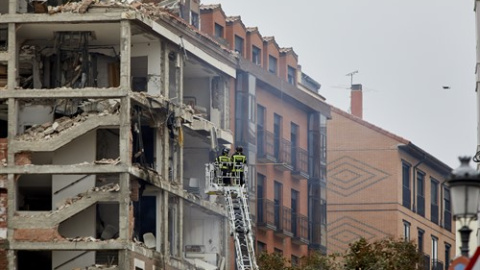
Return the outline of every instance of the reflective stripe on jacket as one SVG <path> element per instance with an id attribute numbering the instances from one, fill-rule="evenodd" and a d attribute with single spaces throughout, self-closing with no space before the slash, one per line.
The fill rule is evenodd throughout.
<path id="1" fill-rule="evenodd" d="M 228 155 L 221 155 L 223 156 L 218 156 L 216 159 L 216 161 L 221 169 L 227 169 L 229 168 L 230 158 Z"/>
<path id="2" fill-rule="evenodd" d="M 232 162 L 234 163 L 234 167 L 233 171 L 243 172 L 243 165 L 246 164 L 247 160 L 246 161 L 246 156 L 242 154 L 234 154 L 232 157 Z"/>

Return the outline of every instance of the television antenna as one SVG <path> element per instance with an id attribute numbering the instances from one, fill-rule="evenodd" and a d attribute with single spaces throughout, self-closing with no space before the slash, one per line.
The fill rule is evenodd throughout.
<path id="1" fill-rule="evenodd" d="M 354 85 L 353 84 L 353 76 L 358 73 L 360 72 L 357 70 L 352 72 L 351 72 L 345 75 L 346 76 L 350 76 L 351 80 L 351 84 L 350 86 Z"/>

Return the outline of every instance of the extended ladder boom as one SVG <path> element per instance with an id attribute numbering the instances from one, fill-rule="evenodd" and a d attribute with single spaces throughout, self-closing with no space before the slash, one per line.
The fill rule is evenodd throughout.
<path id="1" fill-rule="evenodd" d="M 252 235 L 252 228 L 250 216 L 248 200 L 244 188 L 239 185 L 241 176 L 237 173 L 229 173 L 226 175 L 222 174 L 217 164 L 206 164 L 206 181 L 207 187 L 206 192 L 212 194 L 223 195 L 225 199 L 230 227 L 231 234 L 234 238 L 237 270 L 258 270 L 256 260 Z M 245 182 L 247 182 L 248 169 L 247 166 L 241 165 L 244 172 Z M 230 182 L 232 185 L 225 185 L 225 182 Z M 224 181 L 225 177 L 230 180 Z"/>

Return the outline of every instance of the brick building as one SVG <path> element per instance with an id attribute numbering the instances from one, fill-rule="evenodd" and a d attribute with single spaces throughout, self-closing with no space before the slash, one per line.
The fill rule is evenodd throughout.
<path id="1" fill-rule="evenodd" d="M 251 211 L 255 218 L 257 247 L 257 252 L 279 252 L 294 263 L 311 249 L 326 253 L 326 186 L 326 123 L 330 110 L 323 97 L 317 93 L 321 85 L 302 72 L 298 62 L 298 57 L 292 48 L 283 48 L 278 45 L 274 37 L 263 37 L 257 27 L 245 27 L 239 16 L 226 16 L 220 5 L 201 5 L 201 28 L 221 44 L 225 44 L 238 55 L 238 59 L 235 92 L 235 108 L 234 121 L 235 145 L 241 145 L 245 148 L 250 166 L 250 177 L 249 188 L 252 201 Z"/>
<path id="2" fill-rule="evenodd" d="M 2 76 L 0 94 L 0 247 L 0 269 L 7 269 L 154 269 L 230 269 L 234 258 L 229 242 L 229 231 L 226 212 L 223 206 L 204 193 L 205 164 L 211 161 L 213 144 L 233 144 L 233 116 L 227 108 L 234 107 L 234 79 L 236 75 L 236 55 L 208 36 L 199 31 L 199 2 L 194 0 L 156 5 L 136 2 L 127 4 L 122 1 L 23 1 L 11 0 L 0 6 L 0 72 Z"/>
<path id="3" fill-rule="evenodd" d="M 333 107 L 331 111 L 332 118 L 327 125 L 328 164 L 327 168 L 329 181 L 327 194 L 328 204 L 328 252 L 342 252 L 348 248 L 348 244 L 362 237 L 371 240 L 384 238 L 389 236 L 413 240 L 424 254 L 426 269 L 447 269 L 449 263 L 455 254 L 455 226 L 452 220 L 450 194 L 449 188 L 443 183 L 452 169 L 411 142 L 367 122 L 361 119 L 362 98 L 362 85 L 352 85 L 351 114 Z"/>

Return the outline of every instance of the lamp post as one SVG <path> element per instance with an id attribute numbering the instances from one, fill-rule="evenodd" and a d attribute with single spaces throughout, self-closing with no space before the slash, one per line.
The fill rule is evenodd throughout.
<path id="1" fill-rule="evenodd" d="M 467 257 L 469 256 L 469 238 L 472 230 L 469 227 L 470 222 L 477 219 L 477 215 L 480 193 L 480 174 L 473 168 L 469 165 L 470 157 L 459 157 L 461 164 L 459 167 L 453 170 L 450 179 L 446 179 L 451 191 L 453 214 L 454 220 L 460 221 L 461 227 L 459 230 L 462 244 L 460 249 L 461 251 L 461 255 Z"/>

